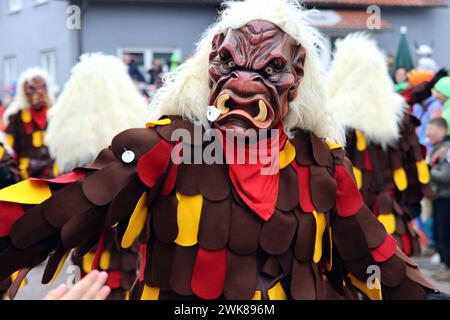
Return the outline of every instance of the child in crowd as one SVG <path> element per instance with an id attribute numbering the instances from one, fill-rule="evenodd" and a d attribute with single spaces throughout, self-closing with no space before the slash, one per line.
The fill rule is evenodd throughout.
<path id="1" fill-rule="evenodd" d="M 442 266 L 433 276 L 440 281 L 450 281 L 450 163 L 447 154 L 450 148 L 450 136 L 446 136 L 448 128 L 447 123 L 444 118 L 433 118 L 428 124 L 426 133 L 428 138 L 432 145 L 430 153 L 431 177 L 431 181 L 432 187 L 437 195 L 433 202 L 434 237 L 437 250 L 441 258 Z"/>

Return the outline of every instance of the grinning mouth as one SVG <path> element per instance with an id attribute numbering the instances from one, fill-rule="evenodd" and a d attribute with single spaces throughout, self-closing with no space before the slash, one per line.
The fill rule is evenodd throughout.
<path id="1" fill-rule="evenodd" d="M 218 95 L 214 102 L 214 106 L 220 111 L 220 115 L 216 122 L 220 123 L 233 122 L 240 126 L 245 125 L 248 127 L 254 127 L 260 129 L 265 129 L 269 127 L 273 121 L 275 116 L 273 108 L 270 103 L 266 100 L 264 94 L 256 95 L 250 98 L 242 98 L 236 95 L 230 90 L 225 89 Z"/>

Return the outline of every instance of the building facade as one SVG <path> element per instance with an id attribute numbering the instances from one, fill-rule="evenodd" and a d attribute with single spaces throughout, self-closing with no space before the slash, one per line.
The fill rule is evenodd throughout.
<path id="1" fill-rule="evenodd" d="M 0 5 L 0 88 L 4 88 L 26 68 L 31 66 L 40 65 L 49 71 L 59 90 L 69 76 L 71 68 L 81 53 L 100 51 L 110 54 L 119 55 L 130 53 L 135 57 L 144 74 L 151 66 L 153 61 L 158 60 L 167 63 L 173 54 L 186 57 L 191 54 L 201 34 L 216 17 L 220 1 L 215 0 L 79 0 L 1 0 Z M 328 36 L 328 49 L 323 53 L 324 62 L 328 63 L 334 40 L 356 30 L 366 30 L 375 32 L 380 44 L 388 53 L 395 54 L 400 34 L 400 26 L 408 26 L 410 43 L 434 44 L 435 53 L 434 57 L 438 64 L 450 66 L 450 37 L 445 37 L 446 30 L 450 30 L 450 9 L 447 5 L 447 0 L 304 0 L 307 7 L 320 9 L 312 21 Z M 379 28 L 367 30 L 373 12 L 367 9 L 374 4 L 378 5 L 381 16 Z M 73 26 L 73 20 L 79 18 L 79 28 Z"/>

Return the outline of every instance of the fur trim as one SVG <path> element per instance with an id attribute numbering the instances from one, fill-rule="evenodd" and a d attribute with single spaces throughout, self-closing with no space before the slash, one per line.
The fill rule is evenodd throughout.
<path id="1" fill-rule="evenodd" d="M 126 129 L 133 127 L 144 127 L 147 110 L 146 103 L 129 76 L 125 65 L 116 57 L 104 55 L 100 53 L 82 55 L 79 63 L 74 66 L 71 72 L 71 76 L 55 105 L 48 113 L 49 122 L 47 137 L 50 153 L 56 160 L 61 171 L 66 172 L 77 166 L 82 166 L 93 160 L 100 151 L 108 146 L 115 135 Z"/>
<path id="2" fill-rule="evenodd" d="M 362 33 L 354 33 L 337 43 L 337 48 L 332 63 L 327 86 L 328 104 L 338 122 L 346 128 L 357 129 L 363 131 L 367 139 L 380 144 L 384 147 L 394 142 L 399 138 L 400 124 L 407 106 L 403 98 L 394 91 L 394 86 L 388 72 L 387 62 L 384 55 L 378 47 L 376 43 L 369 35 Z"/>
<path id="3" fill-rule="evenodd" d="M 210 89 L 208 83 L 209 54 L 212 48 L 212 41 L 215 34 L 222 32 L 226 32 L 229 28 L 236 29 L 255 19 L 270 21 L 281 28 L 306 49 L 307 54 L 305 64 L 304 76 L 298 90 L 298 97 L 290 103 L 289 112 L 283 120 L 284 129 L 287 134 L 294 128 L 299 128 L 311 130 L 317 135 L 340 143 L 344 141 L 342 130 L 334 121 L 325 104 L 325 94 L 324 85 L 325 73 L 316 48 L 322 46 L 323 36 L 315 29 L 308 25 L 310 11 L 304 9 L 294 0 L 247 0 L 245 1 L 228 1 L 224 3 L 225 9 L 220 15 L 217 21 L 206 31 L 197 45 L 194 56 L 165 77 L 163 86 L 156 94 L 150 106 L 156 110 L 155 116 L 168 115 L 180 115 L 193 121 L 200 120 L 206 125 L 207 121 L 206 114 Z"/>
<path id="4" fill-rule="evenodd" d="M 51 82 L 48 73 L 44 70 L 38 67 L 32 67 L 22 72 L 19 78 L 17 86 L 17 92 L 14 99 L 4 112 L 3 119 L 3 123 L 7 125 L 9 122 L 9 116 L 16 114 L 21 110 L 26 109 L 30 107 L 28 100 L 25 94 L 24 83 L 30 81 L 36 77 L 40 77 L 44 79 L 47 84 L 48 89 L 49 107 L 53 106 L 55 98 L 53 94 L 50 89 Z"/>

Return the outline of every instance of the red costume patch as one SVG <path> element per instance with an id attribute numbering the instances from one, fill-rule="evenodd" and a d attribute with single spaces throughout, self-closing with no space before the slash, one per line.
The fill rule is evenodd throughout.
<path id="1" fill-rule="evenodd" d="M 372 256 L 376 262 L 383 262 L 389 259 L 393 256 L 395 252 L 397 247 L 397 243 L 395 239 L 391 236 L 387 234 L 386 238 L 382 244 L 376 248 L 370 250 L 372 255 Z"/>
<path id="2" fill-rule="evenodd" d="M 173 145 L 170 143 L 162 139 L 153 148 L 139 159 L 137 166 L 138 174 L 142 182 L 144 182 L 149 188 L 153 187 L 157 180 L 166 170 L 170 160 L 171 152 Z"/>
<path id="3" fill-rule="evenodd" d="M 223 292 L 226 270 L 226 248 L 214 251 L 210 251 L 199 247 L 192 276 L 191 286 L 194 293 L 201 298 L 210 300 L 218 298 Z"/>
<path id="4" fill-rule="evenodd" d="M 335 172 L 335 178 L 337 183 L 336 198 L 336 208 L 339 215 L 343 217 L 347 217 L 355 215 L 360 209 L 363 203 L 362 201 L 362 197 L 355 183 L 352 178 L 346 170 L 342 165 L 336 165 Z"/>
<path id="5" fill-rule="evenodd" d="M 297 173 L 299 192 L 299 200 L 300 206 L 304 212 L 314 212 L 315 208 L 312 202 L 310 184 L 310 170 L 309 166 L 300 166 L 295 161 L 291 163 L 293 167 Z"/>
<path id="6" fill-rule="evenodd" d="M 24 212 L 22 208 L 21 204 L 9 202 L 0 201 L 0 237 L 3 237 L 9 235 L 11 227 L 23 214 Z"/>

